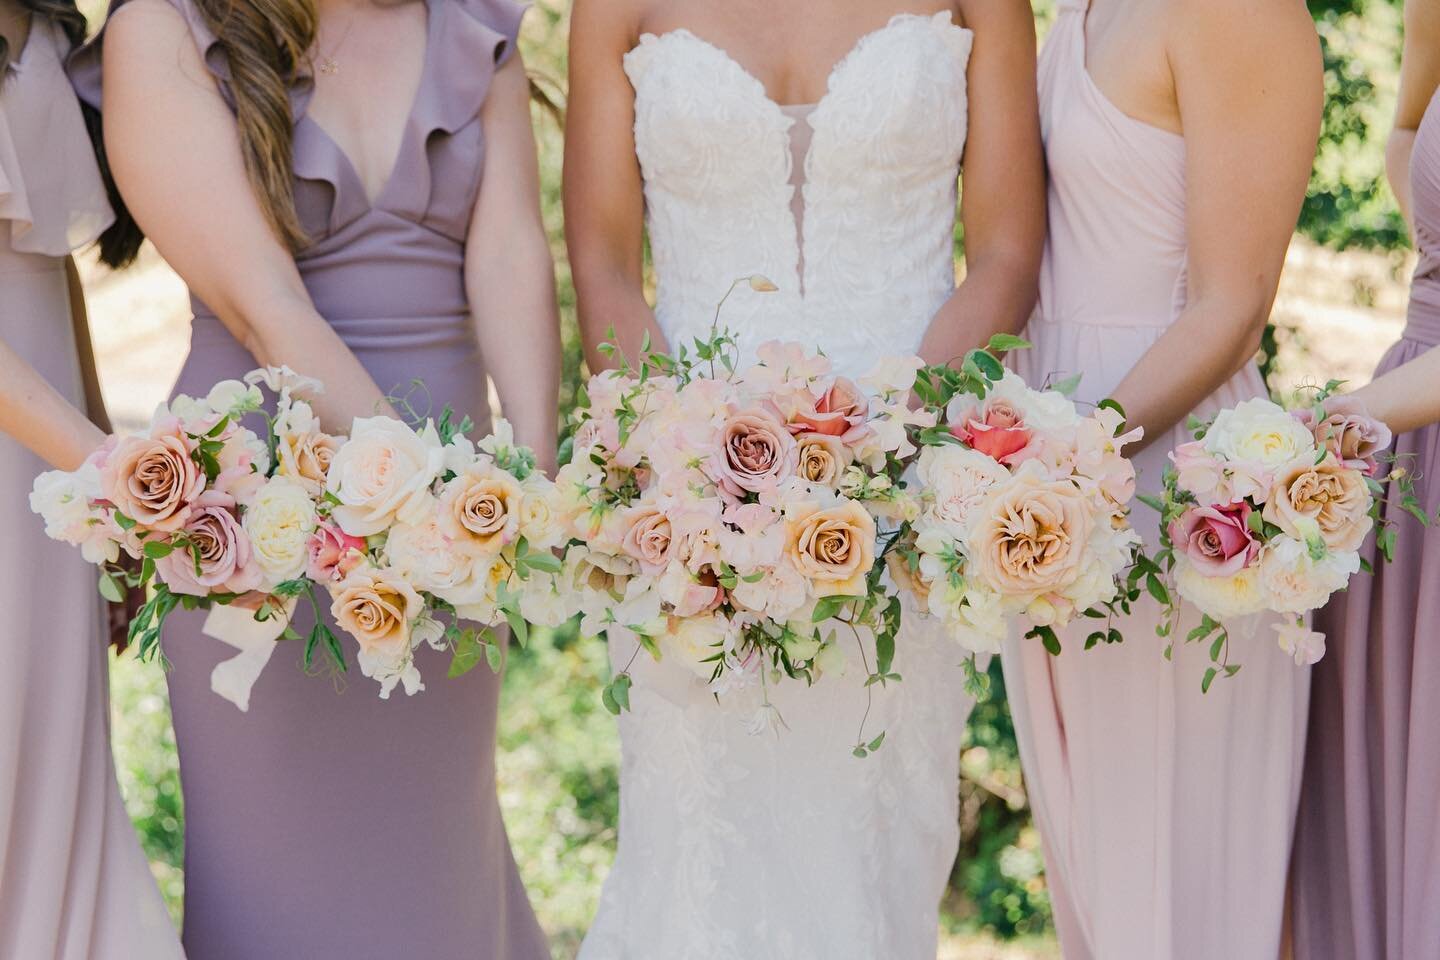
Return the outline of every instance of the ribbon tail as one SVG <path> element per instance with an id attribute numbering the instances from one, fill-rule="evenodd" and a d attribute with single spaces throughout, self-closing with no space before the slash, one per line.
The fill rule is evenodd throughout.
<path id="1" fill-rule="evenodd" d="M 204 634 L 236 648 L 238 654 L 216 665 L 211 674 L 211 690 L 247 713 L 252 688 L 274 652 L 278 639 L 290 622 L 297 603 L 291 598 L 283 608 L 265 621 L 256 621 L 252 611 L 230 605 L 216 605 L 210 610 L 202 630 Z"/>

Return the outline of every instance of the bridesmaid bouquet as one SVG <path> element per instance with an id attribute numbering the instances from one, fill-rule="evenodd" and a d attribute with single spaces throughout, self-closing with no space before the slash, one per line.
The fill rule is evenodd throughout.
<path id="1" fill-rule="evenodd" d="M 891 558 L 896 577 L 913 591 L 921 608 L 941 620 L 969 655 L 966 662 L 967 689 L 983 697 L 987 678 L 975 665 L 975 653 L 996 652 L 1017 617 L 1032 624 L 1026 637 L 1040 640 L 1053 655 L 1061 653 L 1057 630 L 1081 615 L 1101 619 L 1126 611 L 1139 592 L 1134 565 L 1140 541 L 1126 520 L 1135 490 L 1135 471 L 1122 452 L 1142 431 L 1126 429 L 1122 410 L 1110 400 L 1085 417 L 1062 390 L 1035 390 L 1000 364 L 1000 354 L 1029 345 L 1020 338 L 1000 334 L 983 350 L 972 351 L 959 367 L 932 367 L 921 370 L 914 389 L 938 423 L 917 430 L 921 512 L 905 529 Z M 1112 626 L 1091 634 L 1086 647 L 1122 639 Z"/>
<path id="2" fill-rule="evenodd" d="M 1210 665 L 1201 679 L 1206 692 L 1216 678 L 1233 676 L 1241 666 L 1229 661 L 1229 622 L 1266 611 L 1287 615 L 1277 627 L 1279 645 L 1301 665 L 1315 664 L 1324 654 L 1324 636 L 1307 628 L 1303 615 L 1321 606 L 1365 565 L 1358 551 L 1369 532 L 1380 524 L 1379 547 L 1388 558 L 1395 536 L 1381 518 L 1385 479 L 1397 480 L 1406 506 L 1424 519 L 1402 470 L 1382 478 L 1380 454 L 1390 445 L 1390 431 L 1352 400 L 1328 395 L 1338 384 L 1332 383 L 1305 409 L 1289 412 L 1267 399 L 1254 399 L 1224 410 L 1208 422 L 1191 419 L 1195 439 L 1173 450 L 1161 497 L 1145 499 L 1162 514 L 1162 543 L 1155 559 L 1180 598 L 1199 608 L 1203 619 L 1185 638 L 1187 642 L 1210 642 Z M 1172 654 L 1180 601 L 1169 602 L 1158 632 L 1169 641 L 1165 656 Z"/>
<path id="3" fill-rule="evenodd" d="M 264 648 L 238 676 L 218 668 L 212 686 L 245 710 L 250 689 L 277 639 L 302 640 L 289 621 L 300 599 L 312 605 L 316 622 L 303 641 L 306 669 L 322 650 L 338 672 L 348 669 L 343 645 L 321 615 L 327 608 L 343 632 L 356 640 L 360 672 L 378 682 L 382 699 L 399 683 L 409 695 L 424 689 L 413 655 L 421 644 L 452 651 L 451 676 L 462 674 L 484 657 L 496 666 L 500 649 L 489 627 L 507 622 L 523 643 L 526 613 L 538 622 L 563 621 L 555 578 L 561 567 L 548 548 L 559 542 L 551 484 L 535 472 L 533 453 L 515 445 L 507 424 L 476 445 L 465 437 L 470 421 L 456 422 L 448 410 L 418 430 L 390 417 L 356 418 L 349 438 L 323 433 L 307 401 L 322 385 L 282 367 L 252 371 L 241 381 L 222 381 L 202 400 L 181 395 L 159 408 L 144 433 L 111 437 L 77 471 L 44 473 L 35 482 L 30 506 L 44 518 L 49 537 L 79 546 L 87 559 L 101 566 L 100 593 L 116 603 L 131 589 L 145 597 L 128 633 L 142 659 L 159 654 L 163 623 L 177 609 L 243 609 L 206 631 L 237 646 Z M 243 424 L 248 416 L 265 423 L 264 437 Z M 477 621 L 485 629 L 461 628 L 461 620 Z M 276 397 L 267 410 L 262 384 Z"/>
<path id="4" fill-rule="evenodd" d="M 857 383 L 836 374 L 826 356 L 795 343 L 766 342 L 750 366 L 739 367 L 734 339 L 714 331 L 710 339 L 680 346 L 676 357 L 650 352 L 647 341 L 639 364 L 591 378 L 587 403 L 577 412 L 571 455 L 556 480 L 571 539 L 564 558 L 564 582 L 574 588 L 585 634 L 630 637 L 653 657 L 676 656 L 717 693 L 783 676 L 812 682 L 842 658 L 836 626 L 859 644 L 871 685 L 900 679 L 891 669 L 901 613 L 899 599 L 884 582 L 885 524 L 917 515 L 918 503 L 901 482 L 902 462 L 915 451 L 908 429 L 931 420 L 907 404 L 920 360 L 885 360 Z M 629 707 L 629 663 L 604 690 L 604 703 L 614 713 Z M 772 729 L 782 722 L 766 698 L 754 730 Z M 875 663 L 870 665 L 860 629 L 873 632 Z M 775 289 L 767 280 L 743 279 L 758 293 Z M 860 756 L 880 745 L 861 736 Z"/>

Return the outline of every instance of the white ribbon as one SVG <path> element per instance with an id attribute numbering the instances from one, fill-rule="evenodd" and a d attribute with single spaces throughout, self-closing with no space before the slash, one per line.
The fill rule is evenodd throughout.
<path id="1" fill-rule="evenodd" d="M 273 654 L 279 638 L 292 618 L 296 604 L 296 599 L 291 599 L 267 620 L 257 621 L 252 610 L 232 605 L 215 605 L 210 611 L 202 629 L 203 633 L 238 649 L 240 653 L 216 665 L 211 674 L 211 690 L 235 705 L 243 712 L 248 711 L 251 689 Z"/>

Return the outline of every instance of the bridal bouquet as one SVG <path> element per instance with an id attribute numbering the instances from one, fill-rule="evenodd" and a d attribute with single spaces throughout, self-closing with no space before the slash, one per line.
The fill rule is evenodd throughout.
<path id="1" fill-rule="evenodd" d="M 754 364 L 739 367 L 733 338 L 715 331 L 710 340 L 681 345 L 675 357 L 645 351 L 639 366 L 595 376 L 588 385 L 588 403 L 577 412 L 572 456 L 555 481 L 572 538 L 564 558 L 564 576 L 583 614 L 582 633 L 630 636 L 654 657 L 677 657 L 719 693 L 781 675 L 812 682 L 840 657 L 838 627 L 856 640 L 873 684 L 900 679 L 891 671 L 900 603 L 883 581 L 884 523 L 916 515 L 918 504 L 900 482 L 903 460 L 914 452 L 907 428 L 926 419 L 907 405 L 919 360 L 886 360 L 857 383 L 836 374 L 826 356 L 798 344 L 771 342 L 758 347 Z M 630 679 L 627 667 L 604 690 L 605 703 L 614 713 L 628 707 Z M 859 637 L 862 627 L 875 635 L 873 668 Z M 761 278 L 748 278 L 756 292 L 774 289 Z M 863 738 L 856 751 L 879 747 Z"/>
<path id="2" fill-rule="evenodd" d="M 1162 548 L 1155 558 L 1181 598 L 1199 608 L 1203 619 L 1186 637 L 1187 642 L 1210 642 L 1210 665 L 1202 678 L 1203 691 L 1219 676 L 1232 677 L 1241 667 L 1229 661 L 1229 622 L 1266 611 L 1286 615 L 1277 627 L 1279 645 L 1301 665 L 1314 664 L 1324 653 L 1324 636 L 1307 628 L 1302 615 L 1319 607 L 1363 568 L 1359 547 L 1379 521 L 1382 525 L 1378 543 L 1383 554 L 1389 556 L 1395 533 L 1380 520 L 1385 478 L 1397 481 L 1405 507 L 1424 519 L 1402 470 L 1381 478 L 1380 454 L 1390 445 L 1390 431 L 1347 398 L 1329 396 L 1330 384 L 1308 408 L 1291 413 L 1267 399 L 1253 399 L 1222 411 L 1209 422 L 1190 421 L 1195 438 L 1173 450 L 1162 494 L 1150 504 L 1162 513 Z M 1170 640 L 1165 656 L 1171 656 L 1179 602 L 1170 602 L 1158 632 Z"/>
<path id="3" fill-rule="evenodd" d="M 938 423 L 917 430 L 921 511 L 904 531 L 891 560 L 898 579 L 913 590 L 922 609 L 939 618 L 970 655 L 966 662 L 967 687 L 983 696 L 987 678 L 975 667 L 974 654 L 997 651 L 1012 622 L 1020 618 L 1032 625 L 1026 637 L 1040 640 L 1053 655 L 1061 651 L 1056 631 L 1079 616 L 1102 618 L 1124 611 L 1139 594 L 1133 565 L 1140 541 L 1126 520 L 1135 490 L 1135 471 L 1121 451 L 1142 434 L 1126 428 L 1122 411 L 1110 400 L 1085 417 L 1062 390 L 1035 390 L 1000 364 L 999 354 L 1029 345 L 1019 338 L 1002 335 L 965 357 L 961 366 L 922 369 L 914 389 Z M 1090 634 L 1086 646 L 1121 640 L 1119 631 L 1112 627 Z"/>
<path id="4" fill-rule="evenodd" d="M 356 418 L 349 438 L 323 433 L 308 401 L 322 386 L 285 368 L 267 368 L 216 385 L 203 400 L 181 395 L 159 408 L 144 433 L 112 437 L 75 472 L 47 472 L 36 479 L 30 502 L 52 538 L 80 546 L 86 559 L 101 566 L 100 593 L 118 603 L 127 589 L 141 591 L 146 600 L 130 626 L 130 639 L 143 659 L 158 654 L 163 623 L 175 609 L 243 608 L 249 613 L 214 635 L 243 648 L 226 630 L 244 634 L 246 622 L 263 625 L 265 650 L 245 677 L 215 687 L 242 708 L 276 638 L 302 640 L 289 621 L 299 599 L 314 607 L 315 624 L 304 639 L 304 666 L 322 649 L 339 672 L 347 669 L 344 648 L 321 611 L 357 643 L 360 672 L 377 681 L 383 698 L 399 683 L 409 695 L 424 689 L 413 653 L 422 644 L 452 651 L 451 676 L 470 670 L 482 656 L 497 664 L 500 649 L 488 627 L 507 622 L 523 643 L 526 613 L 538 623 L 564 620 L 555 579 L 560 563 L 548 550 L 559 542 L 551 484 L 535 471 L 533 453 L 516 445 L 505 422 L 477 445 L 464 436 L 470 422 L 456 423 L 448 411 L 418 430 L 391 417 Z M 264 436 L 244 425 L 247 417 L 265 424 Z M 488 629 L 461 628 L 461 620 L 475 621 Z M 268 408 L 261 384 L 275 397 Z"/>

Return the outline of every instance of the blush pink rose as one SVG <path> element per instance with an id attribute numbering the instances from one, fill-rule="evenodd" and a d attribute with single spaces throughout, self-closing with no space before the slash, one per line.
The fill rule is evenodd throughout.
<path id="1" fill-rule="evenodd" d="M 1391 445 L 1392 434 L 1387 426 L 1369 415 L 1362 402 L 1350 396 L 1329 397 L 1324 403 L 1324 418 L 1318 420 L 1310 409 L 1295 412 L 1295 416 L 1311 430 L 1318 445 L 1324 447 L 1347 467 L 1363 471 L 1372 477 L 1378 470 L 1377 456 Z"/>
<path id="2" fill-rule="evenodd" d="M 651 505 L 641 505 L 632 508 L 627 517 L 629 525 L 622 542 L 625 553 L 637 561 L 644 572 L 651 575 L 659 574 L 669 562 L 673 540 L 671 522 L 664 512 Z"/>
<path id="3" fill-rule="evenodd" d="M 1249 530 L 1247 520 L 1253 509 L 1244 501 L 1222 506 L 1192 507 L 1171 524 L 1171 538 L 1176 550 L 1181 552 L 1207 577 L 1229 577 L 1239 572 L 1258 556 L 1260 545 Z"/>
<path id="4" fill-rule="evenodd" d="M 834 437 L 839 437 L 864 424 L 868 411 L 868 401 L 864 394 L 852 381 L 842 377 L 836 379 L 829 389 L 814 400 L 813 408 L 796 414 L 788 426 L 793 433 L 816 433 Z"/>
<path id="5" fill-rule="evenodd" d="M 319 583 L 340 583 L 347 575 L 365 562 L 366 540 L 345 533 L 331 522 L 318 523 L 306 549 L 308 554 L 306 573 L 309 578 Z"/>
<path id="6" fill-rule="evenodd" d="M 192 456 L 197 444 L 185 432 L 179 421 L 172 419 L 155 427 L 149 435 L 133 435 L 120 440 L 104 463 L 101 473 L 102 495 L 121 513 L 138 523 L 142 528 L 172 533 L 185 525 L 197 500 L 207 487 L 205 473 Z"/>
<path id="7" fill-rule="evenodd" d="M 995 400 L 990 402 L 979 412 L 979 416 L 972 415 L 950 426 L 950 432 L 968 446 L 1007 466 L 1012 466 L 1021 459 L 1020 454 L 1030 445 L 1032 434 L 1025 426 L 1023 415 L 1009 401 Z"/>
<path id="8" fill-rule="evenodd" d="M 737 497 L 747 492 L 758 493 L 774 489 L 778 482 L 794 475 L 798 461 L 798 445 L 786 427 L 773 413 L 758 408 L 731 415 L 721 427 L 720 451 L 712 460 L 712 473 L 724 492 Z"/>
<path id="9" fill-rule="evenodd" d="M 156 561 L 157 571 L 172 592 L 203 597 L 215 593 L 243 593 L 259 588 L 265 576 L 255 558 L 251 543 L 230 506 L 220 502 L 205 502 L 192 513 L 181 532 L 186 542 Z"/>

